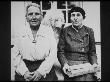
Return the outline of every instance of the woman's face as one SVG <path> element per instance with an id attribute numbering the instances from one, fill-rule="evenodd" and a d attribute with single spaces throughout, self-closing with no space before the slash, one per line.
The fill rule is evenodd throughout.
<path id="1" fill-rule="evenodd" d="M 40 9 L 37 7 L 32 6 L 28 8 L 27 17 L 27 21 L 29 22 L 30 26 L 36 26 L 40 24 L 41 20 L 41 15 L 42 17 Z"/>
<path id="2" fill-rule="evenodd" d="M 82 14 L 79 12 L 75 12 L 71 13 L 71 18 L 70 18 L 72 22 L 73 25 L 76 26 L 80 26 L 82 24 L 83 18 Z"/>

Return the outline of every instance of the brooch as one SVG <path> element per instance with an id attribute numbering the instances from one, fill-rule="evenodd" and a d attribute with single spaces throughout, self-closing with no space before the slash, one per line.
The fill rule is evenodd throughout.
<path id="1" fill-rule="evenodd" d="M 36 43 L 38 41 L 34 40 L 33 39 L 32 43 Z"/>

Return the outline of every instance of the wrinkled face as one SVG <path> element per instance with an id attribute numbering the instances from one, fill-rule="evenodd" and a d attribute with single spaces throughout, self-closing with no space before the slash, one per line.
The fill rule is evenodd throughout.
<path id="1" fill-rule="evenodd" d="M 71 13 L 71 20 L 73 25 L 76 26 L 80 26 L 82 24 L 83 18 L 82 14 L 79 12 L 75 12 Z"/>
<path id="2" fill-rule="evenodd" d="M 38 25 L 40 25 L 41 21 L 41 17 L 42 17 L 40 9 L 38 7 L 30 6 L 28 9 L 26 17 L 27 21 L 28 23 L 29 21 L 30 26 L 34 26 L 34 27 Z"/>

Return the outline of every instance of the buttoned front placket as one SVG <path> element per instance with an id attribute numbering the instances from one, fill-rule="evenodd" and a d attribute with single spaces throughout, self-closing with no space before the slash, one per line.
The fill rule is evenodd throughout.
<path id="1" fill-rule="evenodd" d="M 78 35 L 79 33 L 80 28 L 81 29 L 83 25 L 81 25 L 79 30 L 77 30 L 77 29 L 73 27 L 73 26 L 72 24 L 72 28 L 74 28 Z M 82 40 L 81 39 L 81 44 L 82 46 L 84 45 L 84 41 Z M 82 47 L 81 50 L 83 53 L 85 49 L 84 48 L 84 47 Z"/>
<path id="2" fill-rule="evenodd" d="M 84 50 L 84 48 L 82 48 L 82 53 Z"/>
<path id="3" fill-rule="evenodd" d="M 32 36 L 33 35 L 28 35 L 28 37 L 32 46 L 33 52 L 33 54 L 36 54 L 37 53 L 36 48 L 37 42 L 36 38 L 38 37 L 35 38 L 36 42 L 34 44 L 33 41 L 34 40 Z M 36 60 L 33 55 L 32 56 L 34 60 Z"/>

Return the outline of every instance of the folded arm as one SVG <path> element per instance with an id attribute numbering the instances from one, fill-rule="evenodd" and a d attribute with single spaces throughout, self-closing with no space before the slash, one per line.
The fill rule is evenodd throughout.
<path id="1" fill-rule="evenodd" d="M 21 55 L 20 44 L 20 39 L 17 39 L 17 43 L 14 47 L 14 54 L 13 52 L 14 56 L 14 60 L 13 58 L 14 62 L 13 60 L 14 66 L 16 68 L 15 71 L 19 74 L 23 76 L 24 75 L 27 70 L 28 72 L 28 69 L 25 64 L 23 60 Z"/>
<path id="2" fill-rule="evenodd" d="M 97 65 L 97 58 L 96 51 L 95 42 L 94 33 L 92 29 L 90 31 L 89 44 L 89 54 L 90 58 L 89 56 L 90 62 L 91 64 L 95 64 L 96 63 Z"/>
<path id="3" fill-rule="evenodd" d="M 62 30 L 59 38 L 58 49 L 57 55 L 58 54 L 57 56 L 59 61 L 61 65 L 61 67 L 65 67 L 63 66 L 68 62 L 65 56 L 65 49 L 64 51 L 65 47 L 65 41 L 64 32 L 62 28 Z"/>

